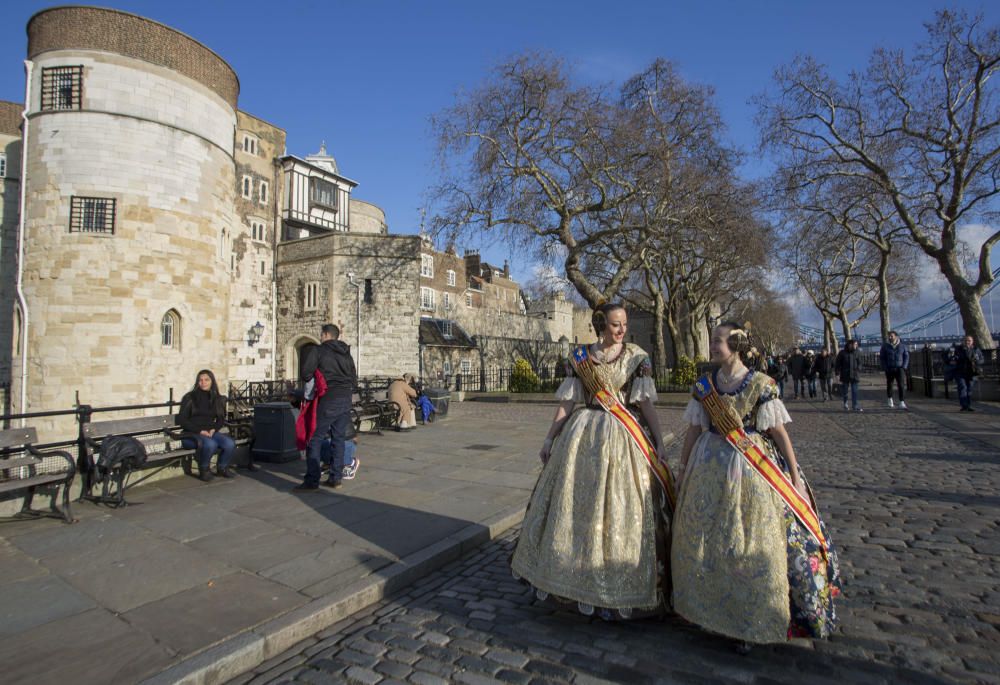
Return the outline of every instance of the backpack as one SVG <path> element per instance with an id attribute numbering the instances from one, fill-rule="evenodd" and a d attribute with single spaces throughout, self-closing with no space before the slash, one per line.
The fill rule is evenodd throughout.
<path id="1" fill-rule="evenodd" d="M 140 467 L 147 461 L 147 454 L 145 446 L 136 438 L 129 436 L 109 436 L 102 441 L 98 459 L 96 464 L 99 474 L 103 475 L 118 469 L 132 470 Z"/>

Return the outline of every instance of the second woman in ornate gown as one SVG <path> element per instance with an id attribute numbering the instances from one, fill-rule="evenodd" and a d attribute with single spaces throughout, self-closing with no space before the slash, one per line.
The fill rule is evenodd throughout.
<path id="1" fill-rule="evenodd" d="M 583 614 L 615 619 L 661 612 L 666 604 L 664 589 L 669 498 L 673 498 L 671 478 L 657 455 L 663 454 L 659 423 L 653 405 L 656 395 L 648 356 L 640 347 L 623 342 L 627 325 L 625 309 L 618 305 L 604 305 L 594 312 L 594 325 L 602 341 L 575 349 L 571 374 L 557 392 L 560 405 L 540 455 L 544 465 L 532 495 L 512 561 L 513 573 L 531 585 L 539 599 L 553 598 L 570 602 Z M 625 407 L 638 408 L 651 433 L 651 443 L 643 436 L 636 437 L 637 417 Z"/>
<path id="2" fill-rule="evenodd" d="M 837 622 L 833 599 L 841 592 L 837 557 L 784 427 L 791 420 L 780 399 L 774 380 L 754 369 L 755 355 L 746 330 L 728 322 L 712 331 L 712 361 L 721 365 L 717 371 L 700 378 L 684 416 L 689 427 L 682 452 L 678 503 L 674 518 L 671 560 L 674 611 L 705 629 L 742 641 L 741 652 L 751 643 L 781 642 L 792 636 L 827 638 Z"/>

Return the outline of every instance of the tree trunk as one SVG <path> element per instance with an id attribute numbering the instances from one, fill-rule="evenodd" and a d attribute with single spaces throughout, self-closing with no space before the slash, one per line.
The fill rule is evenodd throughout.
<path id="1" fill-rule="evenodd" d="M 833 319 L 828 314 L 821 312 L 823 319 L 824 342 L 824 346 L 831 350 L 831 354 L 837 354 L 839 351 L 839 343 L 834 330 Z"/>
<path id="2" fill-rule="evenodd" d="M 880 254 L 880 260 L 878 272 L 879 294 L 879 307 L 881 335 L 883 341 L 888 340 L 888 334 L 891 329 L 890 312 L 890 299 L 888 283 L 889 259 L 890 256 L 888 252 L 882 251 Z"/>
<path id="3" fill-rule="evenodd" d="M 670 339 L 673 358 L 667 361 L 670 368 L 676 367 L 677 357 L 682 354 L 681 345 L 681 335 L 675 313 L 667 306 L 666 317 L 666 322 L 667 332 Z"/>
<path id="4" fill-rule="evenodd" d="M 654 348 L 653 352 L 654 370 L 654 376 L 660 374 L 664 374 L 668 367 L 666 361 L 666 350 L 664 336 L 665 302 L 661 291 L 655 292 L 654 311 Z"/>
<path id="5" fill-rule="evenodd" d="M 845 310 L 841 309 L 838 314 L 838 319 L 842 327 L 845 339 L 845 343 L 853 339 L 852 330 L 849 319 L 848 314 Z"/>
<path id="6" fill-rule="evenodd" d="M 967 283 L 961 273 L 961 269 L 954 254 L 949 254 L 941 257 L 937 260 L 942 273 L 948 281 L 951 288 L 954 299 L 958 305 L 962 320 L 965 335 L 972 335 L 979 349 L 990 350 L 996 348 L 996 343 L 993 339 L 983 311 L 980 300 L 981 293 L 977 293 L 975 288 Z"/>

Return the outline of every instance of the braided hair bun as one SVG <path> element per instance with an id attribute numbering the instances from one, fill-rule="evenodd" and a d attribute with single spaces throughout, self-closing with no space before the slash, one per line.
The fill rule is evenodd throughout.
<path id="1" fill-rule="evenodd" d="M 625 309 L 623 305 L 619 303 L 614 303 L 602 302 L 597 305 L 592 314 L 592 326 L 599 337 L 603 333 L 607 326 L 607 316 L 613 311 Z"/>
<path id="2" fill-rule="evenodd" d="M 740 359 L 747 368 L 754 370 L 761 370 L 764 365 L 763 356 L 760 352 L 755 338 L 751 332 L 749 322 L 742 324 L 731 321 L 726 321 L 719 324 L 718 328 L 728 328 L 730 332 L 727 338 L 727 345 L 730 350 L 738 354 Z"/>

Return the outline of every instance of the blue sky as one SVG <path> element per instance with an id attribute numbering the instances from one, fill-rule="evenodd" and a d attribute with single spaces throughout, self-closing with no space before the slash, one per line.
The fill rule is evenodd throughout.
<path id="1" fill-rule="evenodd" d="M 844 0 L 826 3 L 785 0 L 743 0 L 631 2 L 546 1 L 418 0 L 286 0 L 280 3 L 249 0 L 106 0 L 100 4 L 146 16 L 183 31 L 220 54 L 240 75 L 240 108 L 286 129 L 289 153 L 303 155 L 316 151 L 324 139 L 344 174 L 360 183 L 355 196 L 385 208 L 392 233 L 416 233 L 425 192 L 433 181 L 433 147 L 428 118 L 453 102 L 456 91 L 477 85 L 494 63 L 525 49 L 546 50 L 567 60 L 582 81 L 617 84 L 661 56 L 676 62 L 687 79 L 712 85 L 732 141 L 752 152 L 757 138 L 749 99 L 769 86 L 774 69 L 800 53 L 812 54 L 838 75 L 864 66 L 873 47 L 880 45 L 909 47 L 922 38 L 935 9 L 960 7 L 985 13 L 990 23 L 1000 23 L 1000 3 L 917 0 Z M 34 12 L 54 4 L 37 0 L 4 0 L 0 14 L 0 99 L 22 100 L 27 21 Z M 488 258 L 501 262 L 510 252 L 502 245 L 468 245 L 485 248 Z M 514 276 L 523 282 L 532 277 L 528 266 L 514 262 Z M 752 174 L 762 166 L 751 157 L 745 172 Z"/>

